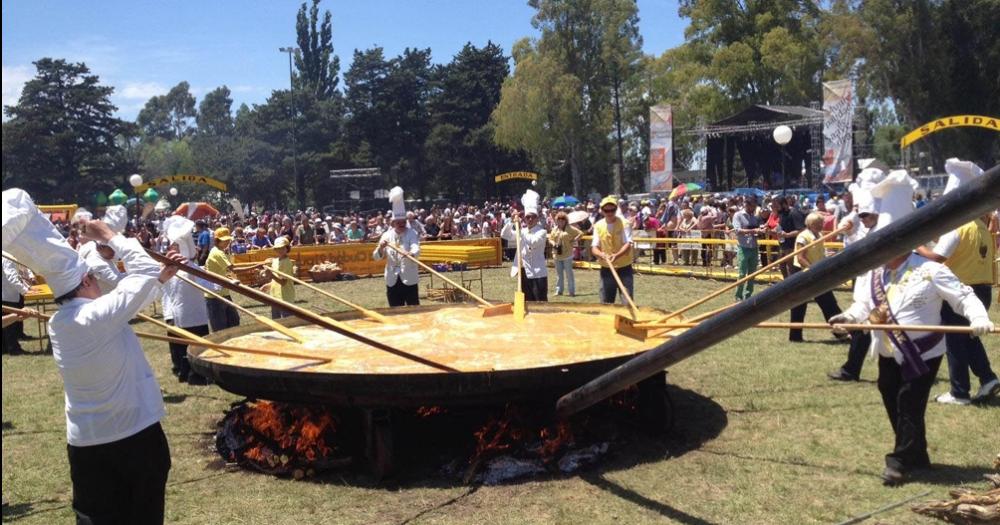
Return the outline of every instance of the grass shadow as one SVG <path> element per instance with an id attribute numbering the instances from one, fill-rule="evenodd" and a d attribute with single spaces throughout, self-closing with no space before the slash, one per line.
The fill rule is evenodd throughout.
<path id="1" fill-rule="evenodd" d="M 2 510 L 2 516 L 3 522 L 12 522 L 35 515 L 63 509 L 69 507 L 71 504 L 58 499 L 47 499 L 37 501 L 12 504 L 5 506 Z M 50 507 L 36 508 L 39 505 L 52 504 L 55 503 L 62 503 L 62 504 Z"/>
<path id="2" fill-rule="evenodd" d="M 710 525 L 714 523 L 687 513 L 674 507 L 647 497 L 633 490 L 618 484 L 597 473 L 584 473 L 580 478 L 595 487 L 620 498 L 657 513 L 666 518 L 688 525 Z"/>

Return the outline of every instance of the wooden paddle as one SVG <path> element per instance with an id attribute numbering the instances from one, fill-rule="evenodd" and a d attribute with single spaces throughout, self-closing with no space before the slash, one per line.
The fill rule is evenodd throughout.
<path id="1" fill-rule="evenodd" d="M 526 298 L 522 288 L 523 278 L 523 263 L 521 249 L 521 238 L 520 217 L 514 218 L 516 238 L 516 249 L 517 255 L 516 259 L 517 275 L 517 287 L 514 298 L 513 313 L 515 320 L 521 321 L 525 318 L 527 313 L 526 306 Z"/>
<path id="2" fill-rule="evenodd" d="M 250 348 L 239 346 L 220 344 L 209 341 L 205 342 L 193 341 L 186 339 L 139 331 L 135 331 L 135 335 L 142 338 L 173 343 L 185 344 L 190 346 L 203 347 L 218 352 L 224 356 L 231 357 L 225 352 L 244 353 L 271 356 L 285 358 L 311 360 L 316 361 L 316 364 L 323 364 L 331 362 L 331 359 L 308 354 L 301 354 L 292 352 L 276 351 Z"/>
<path id="3" fill-rule="evenodd" d="M 379 313 L 356 304 L 346 299 L 304 281 L 292 275 L 280 271 L 269 267 L 269 271 L 283 278 L 289 279 L 296 283 L 306 287 L 320 294 L 335 300 L 347 306 L 360 312 L 371 320 L 383 323 L 388 322 L 388 318 Z"/>
<path id="4" fill-rule="evenodd" d="M 512 313 L 513 309 L 511 304 L 505 304 L 495 305 L 491 303 L 450 279 L 410 254 L 404 251 L 396 245 L 390 243 L 386 245 L 414 262 L 427 271 L 435 275 L 475 300 L 485 307 L 483 310 L 483 317 L 487 317 Z"/>
<path id="5" fill-rule="evenodd" d="M 267 317 L 256 313 L 236 303 L 230 299 L 199 284 L 190 279 L 183 276 L 178 273 L 175 277 L 197 289 L 219 300 L 228 305 L 232 306 L 238 310 L 249 316 L 259 323 L 264 325 L 280 333 L 301 344 L 305 342 L 305 339 L 290 329 Z"/>
<path id="6" fill-rule="evenodd" d="M 135 331 L 135 335 L 142 338 L 201 347 L 211 349 L 226 357 L 231 357 L 226 351 L 247 353 L 280 357 L 314 360 L 319 364 L 328 363 L 331 359 L 305 354 L 299 354 L 288 352 L 257 349 L 215 343 L 192 333 L 143 314 L 139 314 L 137 318 L 164 328 L 172 332 L 183 335 L 183 337 L 174 337 L 140 331 Z M 50 320 L 51 316 L 31 310 L 14 308 L 4 305 L 3 313 L 13 313 L 28 317 L 33 317 L 45 320 Z"/>
<path id="7" fill-rule="evenodd" d="M 874 324 L 840 324 L 812 323 L 770 322 L 756 324 L 751 328 L 774 329 L 821 329 L 825 330 L 838 329 L 849 331 L 881 331 L 902 329 L 907 331 L 972 334 L 972 328 L 965 326 L 920 325 Z M 621 316 L 616 316 L 615 323 L 616 331 L 624 335 L 644 341 L 649 330 L 664 329 L 672 330 L 689 328 L 693 328 L 699 325 L 698 321 L 686 322 L 660 323 L 637 323 Z M 994 329 L 991 334 L 1000 333 L 1000 329 Z"/>
<path id="8" fill-rule="evenodd" d="M 180 265 L 182 270 L 192 275 L 216 284 L 265 304 L 282 308 L 289 311 L 292 315 L 355 340 L 372 347 L 441 371 L 456 372 L 456 369 L 404 351 L 362 335 L 351 329 L 346 325 L 329 318 L 286 302 L 253 288 L 244 285 L 237 280 L 232 280 L 196 267 L 184 265 Z M 154 259 L 163 264 L 176 265 L 174 261 L 152 250 L 147 250 L 148 254 Z"/>
<path id="9" fill-rule="evenodd" d="M 638 316 L 638 309 L 625 286 L 621 280 L 616 268 L 611 260 L 607 260 L 608 266 L 616 282 L 620 292 L 627 302 L 629 306 L 632 317 L 632 320 L 637 320 Z"/>
<path id="10" fill-rule="evenodd" d="M 808 244 L 796 249 L 754 272 L 715 291 L 695 301 L 668 315 L 657 320 L 656 322 L 664 322 L 674 318 L 726 292 L 735 288 L 740 285 L 749 281 L 759 275 L 791 259 L 797 255 L 844 232 L 850 229 L 850 225 L 846 225 L 828 233 Z"/>

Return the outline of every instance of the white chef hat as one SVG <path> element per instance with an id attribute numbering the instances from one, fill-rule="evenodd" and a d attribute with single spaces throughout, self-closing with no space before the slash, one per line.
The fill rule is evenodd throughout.
<path id="1" fill-rule="evenodd" d="M 105 210 L 105 214 L 102 219 L 114 233 L 123 233 L 126 228 L 128 220 L 128 215 L 126 207 L 122 205 L 114 205 L 109 207 Z"/>
<path id="2" fill-rule="evenodd" d="M 193 259 L 196 253 L 196 250 L 192 233 L 195 225 L 193 221 L 185 217 L 174 215 L 165 219 L 161 225 L 161 229 L 165 234 L 170 242 L 178 244 L 180 254 L 187 259 Z"/>
<path id="3" fill-rule="evenodd" d="M 919 187 L 917 181 L 910 177 L 906 170 L 901 169 L 892 171 L 880 182 L 871 189 L 871 193 L 875 200 L 875 207 L 880 216 L 874 230 L 881 229 L 914 211 L 913 197 L 914 193 Z"/>
<path id="4" fill-rule="evenodd" d="M 402 188 L 397 186 L 390 189 L 388 198 L 392 208 L 392 220 L 399 220 L 406 219 L 406 213 L 404 197 L 404 192 Z"/>
<path id="5" fill-rule="evenodd" d="M 76 209 L 70 222 L 74 224 L 87 221 L 92 220 L 93 214 L 85 208 L 80 208 Z"/>
<path id="6" fill-rule="evenodd" d="M 854 206 L 856 206 L 858 214 L 871 213 L 877 213 L 875 206 L 875 200 L 871 193 L 870 188 L 867 188 L 857 183 L 851 183 L 848 188 L 851 194 Z"/>
<path id="7" fill-rule="evenodd" d="M 524 194 L 521 199 L 522 206 L 523 206 L 525 215 L 530 214 L 538 215 L 539 211 L 538 202 L 539 204 L 540 197 L 538 193 L 529 189 Z"/>
<path id="8" fill-rule="evenodd" d="M 856 184 L 863 189 L 869 189 L 884 179 L 886 174 L 884 170 L 874 167 L 867 167 L 860 171 L 857 178 Z"/>
<path id="9" fill-rule="evenodd" d="M 956 189 L 961 185 L 970 181 L 974 178 L 982 175 L 984 170 L 971 161 L 964 161 L 957 158 L 951 158 L 946 160 L 945 165 L 945 170 L 948 174 L 948 179 L 943 194 L 947 194 Z"/>
<path id="10" fill-rule="evenodd" d="M 78 253 L 70 247 L 58 230 L 39 211 L 29 195 L 21 189 L 13 188 L 2 192 L 2 248 L 34 271 L 44 276 L 54 295 L 57 298 L 76 289 L 86 274 L 88 267 Z"/>

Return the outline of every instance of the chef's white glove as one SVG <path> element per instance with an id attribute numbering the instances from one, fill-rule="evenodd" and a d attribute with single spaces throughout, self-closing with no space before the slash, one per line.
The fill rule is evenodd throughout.
<path id="1" fill-rule="evenodd" d="M 860 321 L 849 314 L 845 312 L 836 315 L 832 317 L 827 322 L 832 325 L 839 324 L 856 324 L 860 322 Z"/>
<path id="2" fill-rule="evenodd" d="M 995 325 L 987 318 L 981 317 L 971 320 L 970 326 L 974 335 L 979 336 L 987 334 L 991 332 L 995 329 Z"/>

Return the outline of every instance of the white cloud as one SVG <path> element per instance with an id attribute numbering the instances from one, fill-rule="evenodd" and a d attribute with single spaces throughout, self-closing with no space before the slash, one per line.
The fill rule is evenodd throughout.
<path id="1" fill-rule="evenodd" d="M 2 102 L 3 106 L 14 105 L 18 102 L 24 84 L 33 77 L 34 71 L 34 67 L 25 65 L 11 66 L 2 66 Z"/>
<path id="2" fill-rule="evenodd" d="M 120 90 L 116 90 L 121 98 L 131 100 L 140 100 L 144 102 L 155 96 L 166 94 L 170 89 L 161 84 L 156 82 L 126 82 Z"/>

